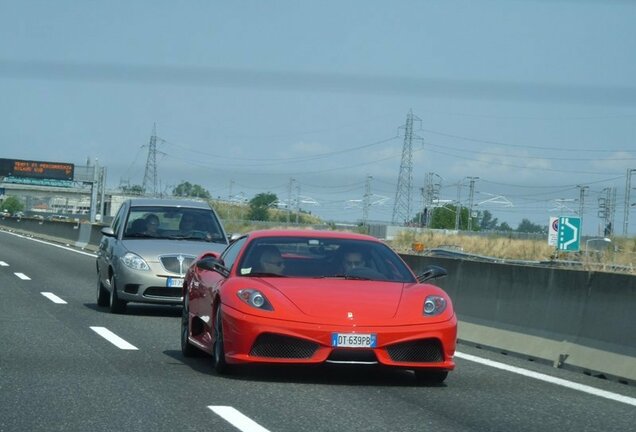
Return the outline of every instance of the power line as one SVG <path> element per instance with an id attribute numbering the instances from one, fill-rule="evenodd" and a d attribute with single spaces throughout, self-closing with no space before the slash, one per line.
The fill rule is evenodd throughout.
<path id="1" fill-rule="evenodd" d="M 508 147 L 523 148 L 527 148 L 552 151 L 564 151 L 580 153 L 585 152 L 613 153 L 621 151 L 630 152 L 633 150 L 623 150 L 601 149 L 588 149 L 576 148 L 554 147 L 549 147 L 526 145 L 506 143 L 499 141 L 480 139 L 431 130 L 429 129 L 420 128 L 418 131 L 422 131 L 442 136 L 459 139 L 472 142 L 485 143 Z"/>

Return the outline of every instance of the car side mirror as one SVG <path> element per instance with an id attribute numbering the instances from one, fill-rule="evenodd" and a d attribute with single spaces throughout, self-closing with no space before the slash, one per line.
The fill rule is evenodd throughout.
<path id="1" fill-rule="evenodd" d="M 430 265 L 425 268 L 423 272 L 417 276 L 418 282 L 422 283 L 426 281 L 444 277 L 448 274 L 445 268 L 438 266 L 434 265 Z"/>
<path id="2" fill-rule="evenodd" d="M 112 228 L 110 227 L 105 227 L 100 230 L 100 231 L 104 236 L 113 237 L 115 237 L 115 234 Z"/>
<path id="3" fill-rule="evenodd" d="M 219 259 L 213 256 L 206 256 L 196 262 L 196 267 L 203 270 L 216 272 L 220 274 L 224 277 L 228 277 L 230 273 L 229 271 L 223 264 Z"/>

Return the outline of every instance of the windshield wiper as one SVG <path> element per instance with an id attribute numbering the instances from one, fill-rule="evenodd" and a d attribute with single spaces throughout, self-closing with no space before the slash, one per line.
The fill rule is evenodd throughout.
<path id="1" fill-rule="evenodd" d="M 183 240 L 206 240 L 200 236 L 193 236 L 175 235 L 171 235 L 166 237 L 170 239 Z"/>
<path id="2" fill-rule="evenodd" d="M 366 277 L 362 276 L 358 276 L 349 274 L 336 274 L 334 275 L 322 276 L 319 278 L 341 278 L 349 280 L 373 280 L 373 278 Z"/>
<path id="3" fill-rule="evenodd" d="M 132 233 L 126 235 L 126 238 L 156 238 L 156 236 L 150 234 L 142 233 Z"/>
<path id="4" fill-rule="evenodd" d="M 273 273 L 267 272 L 253 272 L 251 273 L 246 274 L 243 276 L 258 277 L 287 277 L 287 276 L 280 274 Z"/>

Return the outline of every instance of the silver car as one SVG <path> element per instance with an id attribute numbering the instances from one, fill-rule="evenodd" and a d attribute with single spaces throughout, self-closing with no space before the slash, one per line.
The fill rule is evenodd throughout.
<path id="1" fill-rule="evenodd" d="M 199 254 L 205 251 L 221 251 L 228 245 L 228 239 L 215 211 L 205 202 L 184 200 L 130 199 L 122 204 L 111 225 L 102 229 L 102 237 L 97 254 L 97 305 L 108 306 L 112 313 L 123 313 L 128 302 L 138 302 L 168 304 L 181 304 L 183 278 L 188 267 Z"/>

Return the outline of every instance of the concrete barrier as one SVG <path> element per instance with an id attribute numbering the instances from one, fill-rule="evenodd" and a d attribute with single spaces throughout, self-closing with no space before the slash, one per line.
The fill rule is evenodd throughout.
<path id="1" fill-rule="evenodd" d="M 450 294 L 460 321 L 458 339 L 475 345 L 548 361 L 556 367 L 579 369 L 586 373 L 636 382 L 636 276 L 624 274 L 593 272 L 470 261 L 448 258 L 401 255 L 417 274 L 427 265 L 434 264 L 447 268 L 449 276 L 435 282 Z"/>
<path id="2" fill-rule="evenodd" d="M 71 245 L 83 249 L 96 250 L 101 236 L 100 230 L 104 225 L 94 225 L 86 222 L 41 220 L 30 218 L 15 219 L 13 218 L 0 218 L 0 228 L 17 232 L 29 235 L 35 235 L 39 237 L 59 243 Z"/>

